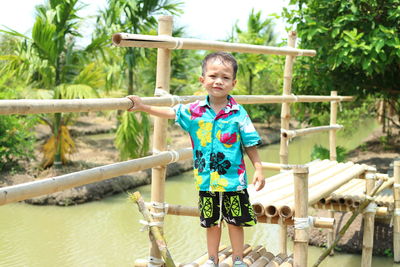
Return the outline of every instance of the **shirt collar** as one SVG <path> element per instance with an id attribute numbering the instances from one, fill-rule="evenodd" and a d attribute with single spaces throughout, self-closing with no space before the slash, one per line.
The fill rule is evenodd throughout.
<path id="1" fill-rule="evenodd" d="M 239 110 L 239 105 L 234 99 L 232 96 L 228 95 L 227 98 L 228 98 L 228 102 L 225 108 L 224 109 L 225 113 L 229 113 L 231 111 L 235 110 Z M 211 108 L 209 101 L 209 96 L 207 95 L 205 99 L 200 101 L 199 104 L 199 106 L 203 106 L 204 107 L 209 106 L 207 107 Z"/>

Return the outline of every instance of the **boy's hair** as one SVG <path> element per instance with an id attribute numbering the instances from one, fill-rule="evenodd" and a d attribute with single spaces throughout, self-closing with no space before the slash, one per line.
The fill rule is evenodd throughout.
<path id="1" fill-rule="evenodd" d="M 237 69 L 238 71 L 238 65 L 236 60 L 231 54 L 224 52 L 216 52 L 209 54 L 203 59 L 202 64 L 202 75 L 203 77 L 206 71 L 207 65 L 209 61 L 219 59 L 224 64 L 229 64 L 232 66 L 233 70 L 233 79 L 236 79 Z"/>

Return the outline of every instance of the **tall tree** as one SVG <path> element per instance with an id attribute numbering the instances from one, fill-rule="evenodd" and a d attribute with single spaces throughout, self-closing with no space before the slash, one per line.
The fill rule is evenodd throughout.
<path id="1" fill-rule="evenodd" d="M 294 25 L 299 36 L 301 48 L 317 49 L 316 57 L 301 57 L 296 67 L 294 82 L 296 93 L 319 94 L 328 94 L 334 89 L 343 95 L 354 95 L 363 100 L 369 95 L 377 98 L 381 97 L 393 103 L 392 107 L 396 109 L 397 116 L 400 112 L 400 87 L 397 80 L 400 72 L 400 2 L 396 0 L 354 0 L 350 1 L 330 0 L 292 0 L 289 7 L 284 10 L 283 15 L 290 24 Z M 318 105 L 319 112 L 328 110 L 328 105 Z"/>

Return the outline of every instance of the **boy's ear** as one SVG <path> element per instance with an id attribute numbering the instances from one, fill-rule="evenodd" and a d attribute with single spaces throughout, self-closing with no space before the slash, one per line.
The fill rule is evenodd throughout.
<path id="1" fill-rule="evenodd" d="M 233 79 L 232 86 L 233 88 L 236 84 L 237 82 L 236 78 L 234 81 Z"/>
<path id="2" fill-rule="evenodd" d="M 204 77 L 202 76 L 199 77 L 199 82 L 202 83 L 204 82 Z"/>

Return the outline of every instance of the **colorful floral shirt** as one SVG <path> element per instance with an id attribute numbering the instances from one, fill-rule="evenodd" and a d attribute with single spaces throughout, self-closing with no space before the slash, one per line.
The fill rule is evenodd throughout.
<path id="1" fill-rule="evenodd" d="M 228 105 L 216 115 L 209 103 L 209 96 L 205 100 L 187 104 L 185 105 L 181 104 L 174 107 L 176 115 L 176 123 L 189 133 L 192 142 L 194 166 L 194 173 L 197 189 L 201 191 L 238 191 L 247 188 L 247 178 L 242 146 L 249 147 L 260 144 L 261 140 L 244 108 L 240 105 L 230 96 L 228 96 Z"/>

